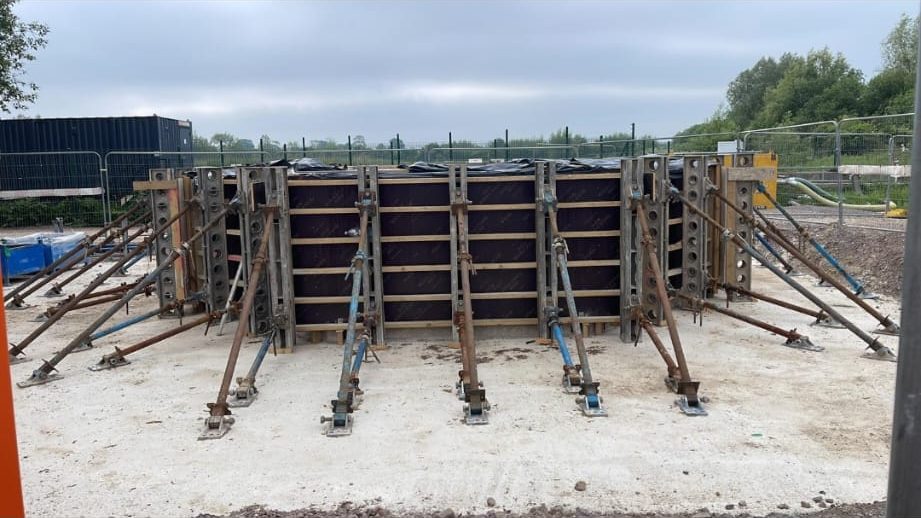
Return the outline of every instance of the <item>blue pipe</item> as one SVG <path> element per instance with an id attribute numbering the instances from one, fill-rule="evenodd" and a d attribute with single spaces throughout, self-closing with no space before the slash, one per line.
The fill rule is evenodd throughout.
<path id="1" fill-rule="evenodd" d="M 551 329 L 554 337 L 558 344 L 560 352 L 563 358 L 564 365 L 571 367 L 573 366 L 572 359 L 564 338 L 562 331 L 558 322 L 555 321 L 551 323 Z"/>
<path id="2" fill-rule="evenodd" d="M 247 375 L 247 379 L 251 380 L 255 380 L 256 375 L 265 357 L 274 337 L 274 333 L 269 333 L 264 339 L 260 347 Z"/>
<path id="3" fill-rule="evenodd" d="M 366 351 L 368 344 L 368 339 L 366 335 L 363 335 L 360 340 L 354 360 L 352 367 L 352 375 L 355 376 L 359 373 Z"/>
<path id="4" fill-rule="evenodd" d="M 762 246 L 766 249 L 776 258 L 783 261 L 783 259 L 779 252 L 774 248 L 761 232 L 755 232 L 756 238 Z"/>
<path id="5" fill-rule="evenodd" d="M 96 332 L 89 337 L 88 340 L 90 342 L 122 330 L 133 325 L 158 315 L 160 314 L 160 308 L 149 312 L 129 318 L 110 327 Z"/>
<path id="6" fill-rule="evenodd" d="M 862 284 L 852 277 L 834 257 L 819 243 L 814 239 L 810 237 L 809 239 L 811 243 L 818 252 L 841 274 L 851 286 L 855 293 L 859 295 L 865 290 Z"/>

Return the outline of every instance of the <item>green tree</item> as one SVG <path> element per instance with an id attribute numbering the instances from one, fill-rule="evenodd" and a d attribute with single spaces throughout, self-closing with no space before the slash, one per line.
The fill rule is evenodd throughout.
<path id="1" fill-rule="evenodd" d="M 758 126 L 764 127 L 781 124 L 790 124 L 835 119 L 859 113 L 861 96 L 865 88 L 862 72 L 850 66 L 843 54 L 833 54 L 828 48 L 813 50 L 802 60 L 795 60 L 785 72 L 779 83 L 765 92 L 765 105 L 755 120 Z"/>
<path id="2" fill-rule="evenodd" d="M 49 31 L 48 26 L 35 22 L 25 22 L 13 13 L 13 6 L 16 0 L 0 0 L 0 111 L 8 113 L 13 109 L 22 110 L 37 98 L 38 86 L 34 83 L 25 81 L 23 77 L 25 63 L 35 60 L 35 52 L 44 47 L 47 42 L 46 37 Z"/>
<path id="3" fill-rule="evenodd" d="M 218 147 L 209 139 L 197 134 L 193 134 L 192 142 L 193 146 L 192 148 L 195 152 L 218 151 Z"/>
<path id="4" fill-rule="evenodd" d="M 862 101 L 864 115 L 870 115 L 904 113 L 913 111 L 914 73 L 900 68 L 889 68 L 881 72 L 868 82 Z"/>
<path id="5" fill-rule="evenodd" d="M 771 57 L 763 57 L 750 68 L 740 73 L 730 84 L 727 90 L 727 99 L 729 106 L 727 115 L 739 128 L 747 128 L 758 116 L 764 106 L 766 93 L 778 84 L 792 64 L 803 61 L 802 57 L 789 53 L 784 53 L 778 61 Z"/>
<path id="6" fill-rule="evenodd" d="M 912 18 L 903 13 L 898 23 L 890 32 L 882 44 L 883 64 L 885 69 L 891 69 L 900 70 L 914 75 L 917 64 L 919 25 L 919 17 Z"/>

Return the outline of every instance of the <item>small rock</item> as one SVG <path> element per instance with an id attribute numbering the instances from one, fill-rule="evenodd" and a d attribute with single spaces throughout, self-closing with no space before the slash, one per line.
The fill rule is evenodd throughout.
<path id="1" fill-rule="evenodd" d="M 584 481 L 579 480 L 575 485 L 575 490 L 578 491 L 585 491 L 587 488 L 587 483 Z"/>
<path id="2" fill-rule="evenodd" d="M 715 494 L 718 498 L 719 497 L 721 496 L 721 493 L 718 491 L 716 491 Z"/>
<path id="3" fill-rule="evenodd" d="M 710 398 L 707 396 L 702 396 L 699 398 L 702 403 L 708 403 L 710 402 Z"/>
<path id="4" fill-rule="evenodd" d="M 725 507 L 726 510 L 734 510 L 736 506 L 735 504 L 729 503 L 731 504 L 726 504 Z"/>
<path id="5" fill-rule="evenodd" d="M 824 497 L 820 496 L 817 496 L 813 497 L 812 501 L 816 503 L 820 503 L 824 501 Z"/>
<path id="6" fill-rule="evenodd" d="M 825 503 L 831 504 L 834 503 L 834 499 L 832 498 L 826 498 L 825 501 Z"/>
<path id="7" fill-rule="evenodd" d="M 823 508 L 827 508 L 828 506 L 828 504 L 823 501 L 823 502 L 818 503 L 818 507 Z"/>
<path id="8" fill-rule="evenodd" d="M 777 505 L 777 507 L 778 509 L 785 510 L 789 509 L 789 505 L 784 503 Z"/>
<path id="9" fill-rule="evenodd" d="M 741 508 L 746 508 L 747 506 L 747 502 L 743 500 L 738 502 L 738 507 Z"/>
<path id="10" fill-rule="evenodd" d="M 496 500 L 492 497 L 488 497 L 486 502 L 488 507 L 495 507 L 496 503 Z"/>
<path id="11" fill-rule="evenodd" d="M 808 502 L 810 501 L 801 501 L 801 507 L 803 508 L 807 508 L 807 509 L 812 507 L 812 503 Z"/>
<path id="12" fill-rule="evenodd" d="M 823 495 L 827 493 L 823 490 L 820 490 L 818 493 Z"/>
<path id="13" fill-rule="evenodd" d="M 681 472 L 685 475 L 689 475 L 689 471 L 685 470 Z"/>

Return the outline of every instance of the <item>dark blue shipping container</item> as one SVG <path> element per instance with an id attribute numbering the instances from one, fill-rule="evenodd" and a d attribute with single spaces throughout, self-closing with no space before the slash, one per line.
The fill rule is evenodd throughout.
<path id="1" fill-rule="evenodd" d="M 147 169 L 159 167 L 194 167 L 192 154 L 192 130 L 191 122 L 156 116 L 138 117 L 63 118 L 41 119 L 12 119 L 0 120 L 0 190 L 51 189 L 100 187 L 99 160 L 92 154 L 67 154 L 54 152 L 94 152 L 104 159 L 108 153 L 123 151 L 146 152 L 162 152 L 162 155 L 148 154 L 129 156 L 114 154 L 110 162 L 109 187 L 115 197 L 130 191 L 132 180 L 147 178 Z"/>

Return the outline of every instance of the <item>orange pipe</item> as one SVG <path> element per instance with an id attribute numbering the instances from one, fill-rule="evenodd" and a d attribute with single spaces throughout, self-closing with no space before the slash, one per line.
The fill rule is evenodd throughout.
<path id="1" fill-rule="evenodd" d="M 5 314 L 2 291 L 2 275 L 0 275 L 0 350 L 4 351 L 0 356 L 0 517 L 22 518 L 25 514 L 24 507 L 13 408 L 12 385 L 10 373 L 9 355 L 4 353 L 8 347 L 8 343 Z"/>

